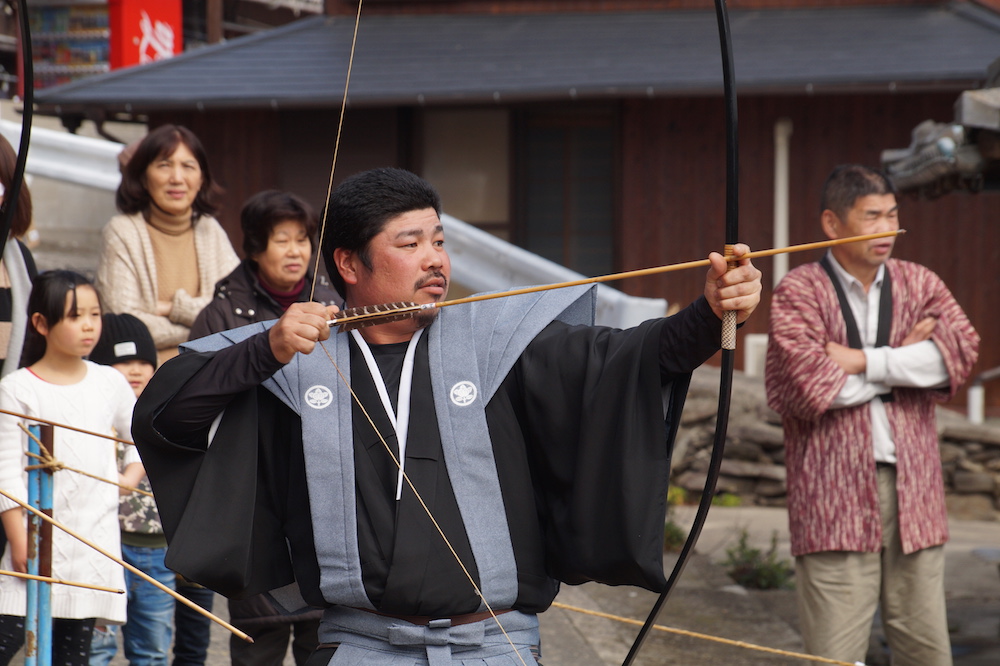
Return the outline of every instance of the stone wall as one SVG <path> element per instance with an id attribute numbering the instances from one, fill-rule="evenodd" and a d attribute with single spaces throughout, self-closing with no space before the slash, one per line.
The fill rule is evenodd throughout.
<path id="1" fill-rule="evenodd" d="M 763 380 L 736 372 L 725 453 L 717 492 L 738 495 L 743 505 L 784 506 L 786 494 L 783 435 L 780 417 L 767 406 Z M 949 512 L 962 518 L 1000 520 L 1000 423 L 975 425 L 954 410 L 938 407 L 937 418 L 941 455 Z M 673 483 L 696 496 L 703 489 L 710 460 L 718 397 L 718 368 L 704 367 L 697 371 L 693 379 L 675 446 L 673 462 Z"/>

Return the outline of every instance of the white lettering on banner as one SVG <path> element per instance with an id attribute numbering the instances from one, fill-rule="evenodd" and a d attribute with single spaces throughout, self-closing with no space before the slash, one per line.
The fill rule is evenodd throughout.
<path id="1" fill-rule="evenodd" d="M 142 9 L 139 25 L 141 36 L 138 42 L 139 63 L 144 64 L 173 57 L 174 49 L 174 30 L 170 24 L 158 20 L 154 23 L 146 11 Z"/>

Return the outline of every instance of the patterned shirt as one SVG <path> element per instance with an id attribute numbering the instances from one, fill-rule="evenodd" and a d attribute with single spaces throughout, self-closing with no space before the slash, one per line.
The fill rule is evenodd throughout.
<path id="1" fill-rule="evenodd" d="M 834 403 L 849 377 L 826 353 L 825 344 L 831 341 L 847 346 L 846 328 L 840 304 L 827 274 L 818 263 L 810 263 L 792 270 L 776 288 L 772 301 L 765 383 L 770 406 L 783 416 L 788 478 L 788 500 L 792 553 L 798 555 L 832 550 L 875 552 L 881 549 L 881 520 L 877 490 L 871 411 L 867 403 L 836 409 Z M 885 265 L 892 279 L 893 307 L 889 345 L 897 348 L 919 320 L 932 315 L 939 320 L 931 337 L 941 355 L 950 380 L 945 389 L 894 387 L 894 401 L 883 405 L 895 446 L 900 535 L 905 554 L 947 541 L 947 517 L 934 411 L 936 402 L 952 397 L 968 376 L 978 357 L 979 336 L 939 276 L 917 264 L 891 259 Z"/>

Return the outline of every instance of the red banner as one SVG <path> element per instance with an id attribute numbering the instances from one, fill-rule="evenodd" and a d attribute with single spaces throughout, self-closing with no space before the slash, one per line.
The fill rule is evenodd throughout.
<path id="1" fill-rule="evenodd" d="M 183 50 L 182 0 L 108 0 L 110 31 L 110 65 L 112 69 L 148 63 L 169 58 Z"/>

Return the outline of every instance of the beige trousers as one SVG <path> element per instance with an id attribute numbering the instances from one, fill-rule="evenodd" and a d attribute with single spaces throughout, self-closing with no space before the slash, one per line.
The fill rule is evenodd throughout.
<path id="1" fill-rule="evenodd" d="M 892 466 L 879 466 L 878 478 L 883 530 L 883 549 L 878 553 L 835 551 L 810 554 L 796 557 L 796 580 L 800 625 L 807 653 L 852 663 L 864 661 L 869 643 L 872 622 L 876 609 L 881 601 L 883 626 L 892 654 L 892 666 L 951 666 L 952 662 L 945 607 L 943 546 L 932 547 L 906 555 L 902 553 L 897 518 L 896 471 Z"/>

